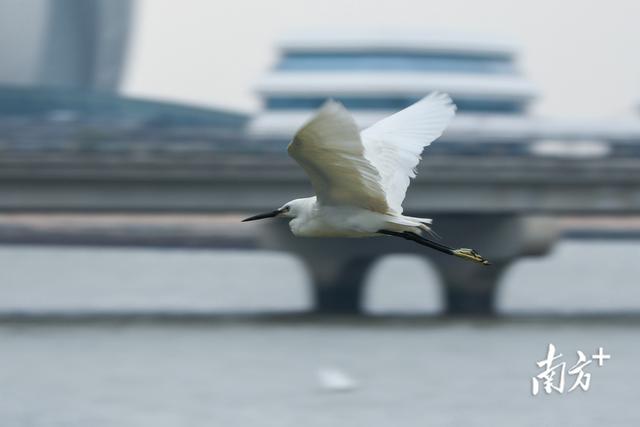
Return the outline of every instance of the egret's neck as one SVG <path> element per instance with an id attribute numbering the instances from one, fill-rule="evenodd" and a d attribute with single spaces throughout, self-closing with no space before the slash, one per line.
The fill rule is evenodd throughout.
<path id="1" fill-rule="evenodd" d="M 316 210 L 316 206 L 317 200 L 316 196 L 305 198 L 303 199 L 299 199 L 296 204 L 296 217 L 294 218 L 306 219 L 312 216 Z"/>
<path id="2" fill-rule="evenodd" d="M 292 211 L 293 217 L 289 224 L 292 232 L 296 235 L 298 235 L 300 231 L 305 225 L 309 223 L 314 216 L 316 209 L 317 198 L 315 196 L 307 198 L 295 200 L 292 205 Z"/>

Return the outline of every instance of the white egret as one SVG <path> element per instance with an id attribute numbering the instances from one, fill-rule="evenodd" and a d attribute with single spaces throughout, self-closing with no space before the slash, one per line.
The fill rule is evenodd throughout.
<path id="1" fill-rule="evenodd" d="M 385 118 L 360 132 L 350 113 L 338 101 L 328 100 L 311 119 L 298 130 L 288 148 L 288 154 L 297 161 L 310 178 L 316 196 L 292 200 L 274 211 L 246 218 L 242 222 L 274 217 L 292 218 L 289 224 L 293 234 L 297 236 L 328 237 L 363 237 L 387 235 L 404 238 L 445 253 L 488 265 L 488 261 L 471 248 L 454 249 L 423 237 L 424 232 L 430 233 L 431 219 L 403 216 L 402 204 L 411 179 L 420 160 L 423 149 L 440 136 L 455 114 L 456 108 L 448 94 L 434 92 L 409 107 Z"/>

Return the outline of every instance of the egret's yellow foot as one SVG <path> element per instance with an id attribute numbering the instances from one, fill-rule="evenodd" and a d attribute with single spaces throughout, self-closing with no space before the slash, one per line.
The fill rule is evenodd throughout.
<path id="1" fill-rule="evenodd" d="M 489 261 L 484 258 L 475 251 L 475 250 L 467 248 L 462 248 L 453 250 L 453 254 L 460 257 L 464 258 L 480 263 L 484 265 L 490 265 Z"/>

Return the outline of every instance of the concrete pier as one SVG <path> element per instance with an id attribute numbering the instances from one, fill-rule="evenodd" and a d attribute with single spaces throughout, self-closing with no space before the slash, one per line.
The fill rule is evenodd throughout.
<path id="1" fill-rule="evenodd" d="M 550 219 L 510 215 L 450 215 L 434 217 L 434 229 L 443 236 L 442 241 L 454 247 L 472 247 L 492 262 L 491 266 L 485 266 L 441 253 L 406 240 L 386 236 L 377 238 L 359 239 L 329 239 L 297 238 L 292 236 L 285 222 L 274 222 L 260 229 L 258 243 L 260 247 L 292 253 L 304 262 L 313 281 L 316 310 L 327 313 L 359 313 L 368 272 L 379 258 L 394 253 L 403 253 L 417 255 L 430 260 L 439 272 L 448 314 L 463 315 L 489 315 L 493 313 L 494 302 L 501 275 L 515 259 L 525 256 L 543 255 L 550 249 L 559 236 L 558 229 Z"/>

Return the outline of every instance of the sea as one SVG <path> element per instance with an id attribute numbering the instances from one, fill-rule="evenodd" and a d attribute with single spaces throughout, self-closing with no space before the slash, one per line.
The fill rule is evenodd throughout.
<path id="1" fill-rule="evenodd" d="M 512 266 L 502 279 L 497 299 L 498 315 L 492 318 L 444 316 L 438 275 L 425 259 L 395 256 L 382 260 L 370 273 L 365 298 L 366 316 L 324 316 L 312 315 L 310 285 L 302 264 L 291 256 L 270 252 L 57 247 L 53 246 L 0 246 L 0 426 L 46 427 L 283 426 L 640 426 L 640 245 L 637 241 L 564 240 L 546 257 L 523 259 Z M 327 371 L 347 379 L 348 388 L 326 381 Z M 545 365 L 551 343 L 557 358 Z M 547 394 L 543 381 L 550 376 L 553 387 Z M 596 359 L 601 347 L 609 359 Z M 534 395 L 533 383 L 541 385 Z"/>

